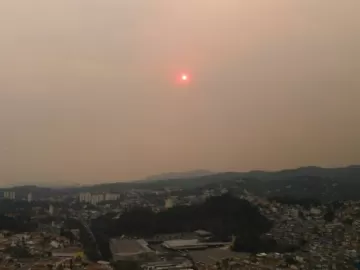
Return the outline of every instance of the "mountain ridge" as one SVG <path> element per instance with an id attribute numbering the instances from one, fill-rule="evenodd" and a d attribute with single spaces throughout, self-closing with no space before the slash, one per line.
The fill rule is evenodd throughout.
<path id="1" fill-rule="evenodd" d="M 217 173 L 207 170 L 202 170 L 198 169 L 200 170 L 195 170 L 180 172 L 171 172 L 163 173 L 146 177 L 146 179 L 141 181 L 152 181 L 163 180 L 178 179 L 183 178 L 183 179 L 200 177 L 209 175 L 216 174 Z"/>
<path id="2" fill-rule="evenodd" d="M 127 182 L 99 183 L 100 184 L 66 187 L 61 188 L 57 187 L 28 185 L 0 188 L 0 191 L 11 190 L 24 195 L 28 192 L 37 193 L 47 193 L 48 196 L 53 193 L 59 193 L 63 194 L 67 193 L 90 192 L 98 193 L 105 192 L 121 192 L 132 189 L 160 189 L 168 187 L 174 187 L 188 189 L 209 185 L 245 180 L 253 186 L 266 182 L 273 182 L 272 186 L 277 185 L 288 185 L 294 182 L 303 181 L 312 181 L 313 184 L 319 180 L 326 181 L 335 180 L 339 183 L 343 183 L 360 184 L 360 165 L 350 165 L 345 167 L 329 168 L 311 166 L 275 171 L 256 170 L 245 172 L 223 172 L 213 173 L 203 170 L 197 170 L 194 172 L 204 172 L 206 175 L 196 175 L 191 178 L 189 172 L 185 172 L 181 175 L 190 176 L 185 178 L 170 178 L 163 179 L 157 176 L 149 176 L 150 180 Z M 175 177 L 177 173 L 170 173 L 171 175 Z M 166 173 L 160 175 L 170 175 Z"/>

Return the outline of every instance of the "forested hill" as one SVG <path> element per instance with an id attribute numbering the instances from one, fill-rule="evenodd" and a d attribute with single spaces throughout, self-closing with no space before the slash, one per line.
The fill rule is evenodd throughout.
<path id="1" fill-rule="evenodd" d="M 95 232 L 97 240 L 102 248 L 102 253 L 109 254 L 108 245 L 109 238 L 124 235 L 134 237 L 149 237 L 160 234 L 191 232 L 200 229 L 206 230 L 212 232 L 214 236 L 214 240 L 221 241 L 229 241 L 232 235 L 242 236 L 249 235 L 256 238 L 269 230 L 272 225 L 270 221 L 260 213 L 256 207 L 245 200 L 239 199 L 227 194 L 219 197 L 212 197 L 202 204 L 198 205 L 184 206 L 179 206 L 157 213 L 152 212 L 150 209 L 138 208 L 133 209 L 126 212 L 117 219 L 114 219 L 110 216 L 103 216 L 97 219 L 92 222 L 92 231 Z"/>
<path id="2" fill-rule="evenodd" d="M 157 181 L 161 180 L 180 179 L 185 179 L 201 177 L 210 175 L 214 175 L 215 173 L 210 171 L 204 170 L 193 170 L 195 171 L 177 172 L 165 173 L 157 175 L 155 175 L 147 177 L 145 181 Z"/>
<path id="3" fill-rule="evenodd" d="M 334 168 L 304 167 L 295 169 L 270 172 L 263 171 L 239 172 L 229 172 L 214 174 L 191 178 L 146 181 L 144 182 L 124 182 L 101 184 L 89 186 L 59 189 L 43 188 L 32 186 L 15 187 L 10 189 L 0 189 L 0 191 L 11 190 L 16 192 L 17 197 L 25 196 L 31 191 L 34 198 L 39 198 L 62 195 L 67 195 L 76 194 L 80 192 L 123 192 L 132 189 L 155 189 L 174 188 L 191 189 L 208 186 L 223 184 L 231 187 L 235 183 L 242 183 L 242 188 L 254 193 L 262 196 L 270 193 L 270 195 L 285 195 L 302 197 L 306 196 L 319 197 L 324 200 L 337 200 L 360 199 L 360 193 L 356 191 L 360 189 L 360 166 L 356 165 L 342 168 Z"/>

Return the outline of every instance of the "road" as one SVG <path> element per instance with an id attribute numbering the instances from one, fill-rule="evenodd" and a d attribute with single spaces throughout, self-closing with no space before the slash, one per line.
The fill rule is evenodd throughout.
<path id="1" fill-rule="evenodd" d="M 88 222 L 80 217 L 73 217 L 80 222 L 85 229 L 89 236 L 90 236 L 91 240 L 93 243 L 95 247 L 97 254 L 100 258 L 104 258 L 103 257 L 101 253 L 95 237 L 90 227 Z"/>

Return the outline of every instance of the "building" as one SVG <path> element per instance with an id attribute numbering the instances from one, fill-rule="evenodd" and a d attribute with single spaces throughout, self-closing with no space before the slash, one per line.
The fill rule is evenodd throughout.
<path id="1" fill-rule="evenodd" d="M 120 198 L 120 194 L 113 193 L 99 194 L 92 194 L 88 192 L 84 193 L 80 193 L 79 196 L 79 201 L 81 202 L 94 204 L 95 205 L 103 201 L 112 201 L 117 200 Z"/>
<path id="2" fill-rule="evenodd" d="M 180 240 L 174 240 L 164 241 L 162 245 L 165 248 L 172 250 L 190 250 L 205 249 L 213 247 L 229 246 L 232 243 L 220 242 L 202 242 L 197 239 L 184 240 L 182 239 Z"/>
<path id="3" fill-rule="evenodd" d="M 218 269 L 221 264 L 219 263 L 221 262 L 228 259 L 235 258 L 239 258 L 240 260 L 245 259 L 247 258 L 247 254 L 243 253 L 235 252 L 230 249 L 218 248 L 209 248 L 211 249 L 201 250 L 195 250 L 189 251 L 188 255 L 190 257 L 197 267 L 196 268 L 200 270 L 205 269 Z M 230 269 L 225 267 L 221 267 L 220 269 Z M 239 269 L 249 269 L 244 267 Z"/>
<path id="4" fill-rule="evenodd" d="M 174 199 L 172 198 L 167 198 L 165 201 L 165 208 L 168 209 L 173 207 L 174 205 Z"/>
<path id="5" fill-rule="evenodd" d="M 196 232 L 195 230 L 195 234 L 200 238 L 204 238 L 213 236 L 212 235 L 212 233 L 204 230 L 197 230 Z"/>
<path id="6" fill-rule="evenodd" d="M 88 192 L 86 193 L 80 193 L 79 196 L 79 201 L 81 202 L 94 204 L 95 205 L 103 201 L 108 200 L 115 200 L 119 199 L 120 195 L 118 194 L 106 193 L 108 194 L 92 194 Z"/>
<path id="7" fill-rule="evenodd" d="M 13 191 L 4 191 L 3 196 L 5 199 L 15 200 L 16 198 L 16 193 Z"/>
<path id="8" fill-rule="evenodd" d="M 148 244 L 145 240 L 141 239 L 136 240 L 132 239 L 133 240 L 117 238 L 114 238 L 110 240 L 110 249 L 112 254 L 115 261 L 130 260 L 138 260 L 146 256 L 151 257 L 155 256 L 155 251 L 149 248 Z"/>
<path id="9" fill-rule="evenodd" d="M 52 257 L 48 258 L 43 258 L 35 262 L 30 260 L 28 261 L 24 261 L 24 265 L 22 263 L 20 268 L 16 267 L 16 269 L 27 270 L 32 269 L 30 270 L 35 270 L 56 269 L 68 269 L 73 265 L 71 261 L 71 258 L 66 259 L 59 257 Z M 7 269 L 14 269 L 12 268 L 4 268 Z"/>
<path id="10" fill-rule="evenodd" d="M 28 193 L 27 200 L 28 202 L 32 202 L 32 193 L 30 193 L 32 192 Z"/>
<path id="11" fill-rule="evenodd" d="M 79 196 L 79 200 L 80 202 L 91 203 L 91 199 L 92 197 L 91 193 L 87 192 L 88 193 L 80 193 Z"/>
<path id="12" fill-rule="evenodd" d="M 355 231 L 359 233 L 360 233 L 360 220 L 355 220 L 352 225 Z"/>
<path id="13" fill-rule="evenodd" d="M 75 258 L 77 257 L 82 258 L 84 255 L 83 250 L 79 247 L 69 247 L 61 249 L 56 249 L 52 251 L 52 256 L 55 257 L 60 257 L 65 258 L 63 257 L 70 258 Z"/>
<path id="14" fill-rule="evenodd" d="M 108 264 L 110 263 L 106 262 L 99 261 L 96 263 L 89 263 L 84 270 L 110 270 L 114 269 Z"/>
<path id="15" fill-rule="evenodd" d="M 193 263 L 188 259 L 184 257 L 178 257 L 171 260 L 165 260 L 150 262 L 145 263 L 141 265 L 141 269 L 148 270 L 158 270 L 171 269 L 184 270 L 195 269 L 192 267 L 194 267 Z"/>
<path id="16" fill-rule="evenodd" d="M 120 198 L 120 194 L 112 193 L 106 193 L 105 196 L 105 201 L 111 201 L 118 200 Z"/>
<path id="17" fill-rule="evenodd" d="M 52 215 L 54 214 L 54 209 L 53 205 L 50 204 L 49 209 L 49 214 Z"/>
<path id="18" fill-rule="evenodd" d="M 91 195 L 91 204 L 94 204 L 95 205 L 105 200 L 105 198 L 104 194 L 94 194 L 96 195 Z"/>
<path id="19" fill-rule="evenodd" d="M 318 216 L 321 215 L 322 212 L 321 209 L 313 207 L 310 209 L 310 214 L 314 216 Z"/>

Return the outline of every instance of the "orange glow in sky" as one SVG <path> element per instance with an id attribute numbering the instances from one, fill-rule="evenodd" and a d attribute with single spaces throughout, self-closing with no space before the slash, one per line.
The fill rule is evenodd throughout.
<path id="1" fill-rule="evenodd" d="M 191 80 L 190 79 L 190 75 L 187 73 L 181 72 L 183 73 L 180 73 L 178 74 L 176 79 L 178 84 L 182 84 L 183 85 L 185 84 L 189 84 Z"/>

